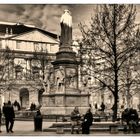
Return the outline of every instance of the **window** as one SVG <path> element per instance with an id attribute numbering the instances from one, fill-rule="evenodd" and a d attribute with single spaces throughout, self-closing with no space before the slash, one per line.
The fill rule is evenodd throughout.
<path id="1" fill-rule="evenodd" d="M 17 80 L 21 80 L 22 78 L 22 73 L 20 71 L 16 71 L 16 78 Z"/>
<path id="2" fill-rule="evenodd" d="M 16 45 L 16 49 L 20 49 L 21 47 L 21 41 L 17 41 Z"/>
<path id="3" fill-rule="evenodd" d="M 16 76 L 15 74 L 16 78 L 16 79 L 21 80 L 22 78 L 23 67 L 19 65 L 16 65 L 15 68 L 15 72 Z"/>
<path id="4" fill-rule="evenodd" d="M 50 44 L 50 51 L 52 52 L 54 48 L 54 44 Z"/>
<path id="5" fill-rule="evenodd" d="M 35 52 L 42 52 L 42 44 L 38 42 L 35 42 L 34 44 L 34 48 Z"/>
<path id="6" fill-rule="evenodd" d="M 4 68 L 4 66 L 2 65 L 0 65 L 0 71 L 2 72 Z"/>
<path id="7" fill-rule="evenodd" d="M 2 78 L 4 67 L 5 66 L 0 65 L 0 78 Z"/>
<path id="8" fill-rule="evenodd" d="M 46 53 L 48 52 L 47 45 L 48 44 L 44 43 L 42 45 L 43 52 L 47 52 Z"/>
<path id="9" fill-rule="evenodd" d="M 32 69 L 33 79 L 35 80 L 39 78 L 39 67 L 35 66 L 33 66 Z"/>
<path id="10" fill-rule="evenodd" d="M 0 40 L 0 49 L 2 49 L 2 40 Z"/>

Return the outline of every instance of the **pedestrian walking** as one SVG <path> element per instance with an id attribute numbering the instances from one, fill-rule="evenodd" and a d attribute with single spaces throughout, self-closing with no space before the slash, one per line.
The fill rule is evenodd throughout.
<path id="1" fill-rule="evenodd" d="M 90 126 L 92 125 L 93 119 L 93 115 L 91 111 L 91 109 L 88 109 L 85 115 L 84 114 L 84 118 L 82 124 L 82 134 L 90 134 Z"/>
<path id="2" fill-rule="evenodd" d="M 80 130 L 81 124 L 80 122 L 81 118 L 81 117 L 78 107 L 75 107 L 73 111 L 71 113 L 71 134 L 75 133 L 74 132 L 75 127 L 78 127 L 78 130 L 76 131 L 78 135 Z"/>
<path id="3" fill-rule="evenodd" d="M 14 109 L 11 103 L 11 101 L 8 101 L 8 104 L 4 104 L 3 108 L 3 112 L 5 117 L 6 129 L 7 133 L 11 132 L 12 133 L 13 133 L 13 129 L 15 116 Z"/>

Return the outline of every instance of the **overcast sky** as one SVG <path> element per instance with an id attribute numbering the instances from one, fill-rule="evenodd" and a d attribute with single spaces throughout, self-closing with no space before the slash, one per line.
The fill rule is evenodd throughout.
<path id="1" fill-rule="evenodd" d="M 88 4 L 90 5 L 84 4 L 77 4 L 79 5 L 73 4 L 74 5 L 66 4 L 64 5 L 60 4 L 54 5 L 32 4 L 21 4 L 17 5 L 13 4 L 7 4 L 5 5 L 1 4 L 0 7 L 0 21 L 18 22 L 35 25 L 35 26 L 46 30 L 57 34 L 60 34 L 60 18 L 63 13 L 64 9 L 68 9 L 71 11 L 73 20 L 73 35 L 75 36 L 79 36 L 80 34 L 79 28 L 78 25 L 80 22 L 84 23 L 89 24 L 91 15 L 94 15 L 96 9 L 96 5 L 94 4 Z M 138 22 L 140 18 L 140 5 L 137 5 L 137 14 L 136 21 Z"/>

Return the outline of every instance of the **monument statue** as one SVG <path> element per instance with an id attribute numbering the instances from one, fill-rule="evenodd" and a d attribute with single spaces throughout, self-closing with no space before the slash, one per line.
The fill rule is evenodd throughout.
<path id="1" fill-rule="evenodd" d="M 51 75 L 49 78 L 50 85 L 50 89 L 49 94 L 46 94 L 42 95 L 42 111 L 44 108 L 44 114 L 57 114 L 70 115 L 72 106 L 79 106 L 82 114 L 89 108 L 89 97 L 90 95 L 88 91 L 86 93 L 86 91 L 81 94 L 80 88 L 78 86 L 78 81 L 79 83 L 78 76 L 78 66 L 79 64 L 76 58 L 76 53 L 73 51 L 72 46 L 72 18 L 71 14 L 69 10 L 65 10 L 63 16 L 62 14 L 60 23 L 61 27 L 61 34 L 59 48 L 58 52 L 56 54 L 56 59 L 51 63 L 53 66 L 53 72 L 52 70 L 53 75 L 51 79 Z M 51 80 L 52 79 L 52 82 L 50 82 Z"/>
<path id="2" fill-rule="evenodd" d="M 64 10 L 64 13 L 61 17 L 60 23 L 61 27 L 61 33 L 60 42 L 60 46 L 65 46 L 63 47 L 67 46 L 70 46 L 72 42 L 72 18 L 71 14 L 69 10 Z"/>

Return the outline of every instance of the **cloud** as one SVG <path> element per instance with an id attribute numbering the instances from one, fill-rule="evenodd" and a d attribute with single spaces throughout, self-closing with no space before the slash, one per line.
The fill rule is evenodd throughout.
<path id="1" fill-rule="evenodd" d="M 0 5 L 0 20 L 2 21 L 6 21 L 13 22 L 18 21 L 18 18 L 24 9 L 21 7 L 19 6 L 21 5 Z"/>
<path id="2" fill-rule="evenodd" d="M 89 23 L 92 15 L 93 16 L 94 16 L 96 9 L 96 5 L 92 4 L 49 4 L 7 4 L 3 5 L 4 4 L 0 5 L 0 21 L 18 22 L 22 22 L 22 23 L 35 25 L 35 26 L 51 32 L 53 32 L 57 34 L 60 34 L 60 18 L 64 10 L 64 9 L 68 9 L 71 11 L 73 19 L 73 34 L 77 36 L 80 36 L 81 34 L 78 25 L 80 22 L 89 25 Z M 138 23 L 140 16 L 140 5 L 137 5 L 137 15 L 136 20 Z"/>
<path id="3" fill-rule="evenodd" d="M 23 5 L 24 11 L 20 16 L 20 18 L 19 16 L 21 22 L 24 22 L 28 24 L 33 24 L 40 28 L 53 32 L 58 33 L 59 31 L 59 27 L 60 29 L 59 25 L 61 14 L 63 13 L 63 9 L 68 8 L 68 6 L 62 5 Z"/>
<path id="4" fill-rule="evenodd" d="M 24 6 L 25 10 L 21 17 L 20 16 L 21 21 L 31 24 L 35 24 L 36 26 L 49 31 L 52 32 L 59 34 L 60 30 L 60 18 L 62 14 L 64 9 L 68 8 L 68 6 L 64 5 L 29 5 L 31 6 L 28 5 Z"/>
<path id="5" fill-rule="evenodd" d="M 0 21 L 18 22 L 24 23 L 27 24 L 32 24 L 38 27 L 49 31 L 54 31 L 52 32 L 58 33 L 60 27 L 59 26 L 60 18 L 63 12 L 63 10 L 68 8 L 68 6 L 66 5 L 54 5 L 36 4 L 27 4 L 13 5 L 7 4 L 9 5 L 0 5 Z"/>
<path id="6" fill-rule="evenodd" d="M 0 5 L 0 19 L 1 21 L 18 22 L 29 24 L 32 24 L 38 27 L 55 33 L 60 34 L 60 18 L 64 10 L 64 9 L 68 9 L 72 12 L 73 22 L 73 27 L 75 30 L 75 32 L 73 28 L 74 34 L 75 33 L 79 30 L 78 25 L 80 22 L 88 20 L 89 15 L 92 5 L 74 5 L 70 4 L 68 5 L 60 4 L 54 5 L 56 4 L 51 5 L 39 4 L 21 4 L 17 5 L 13 4 L 8 4 L 4 5 Z"/>

